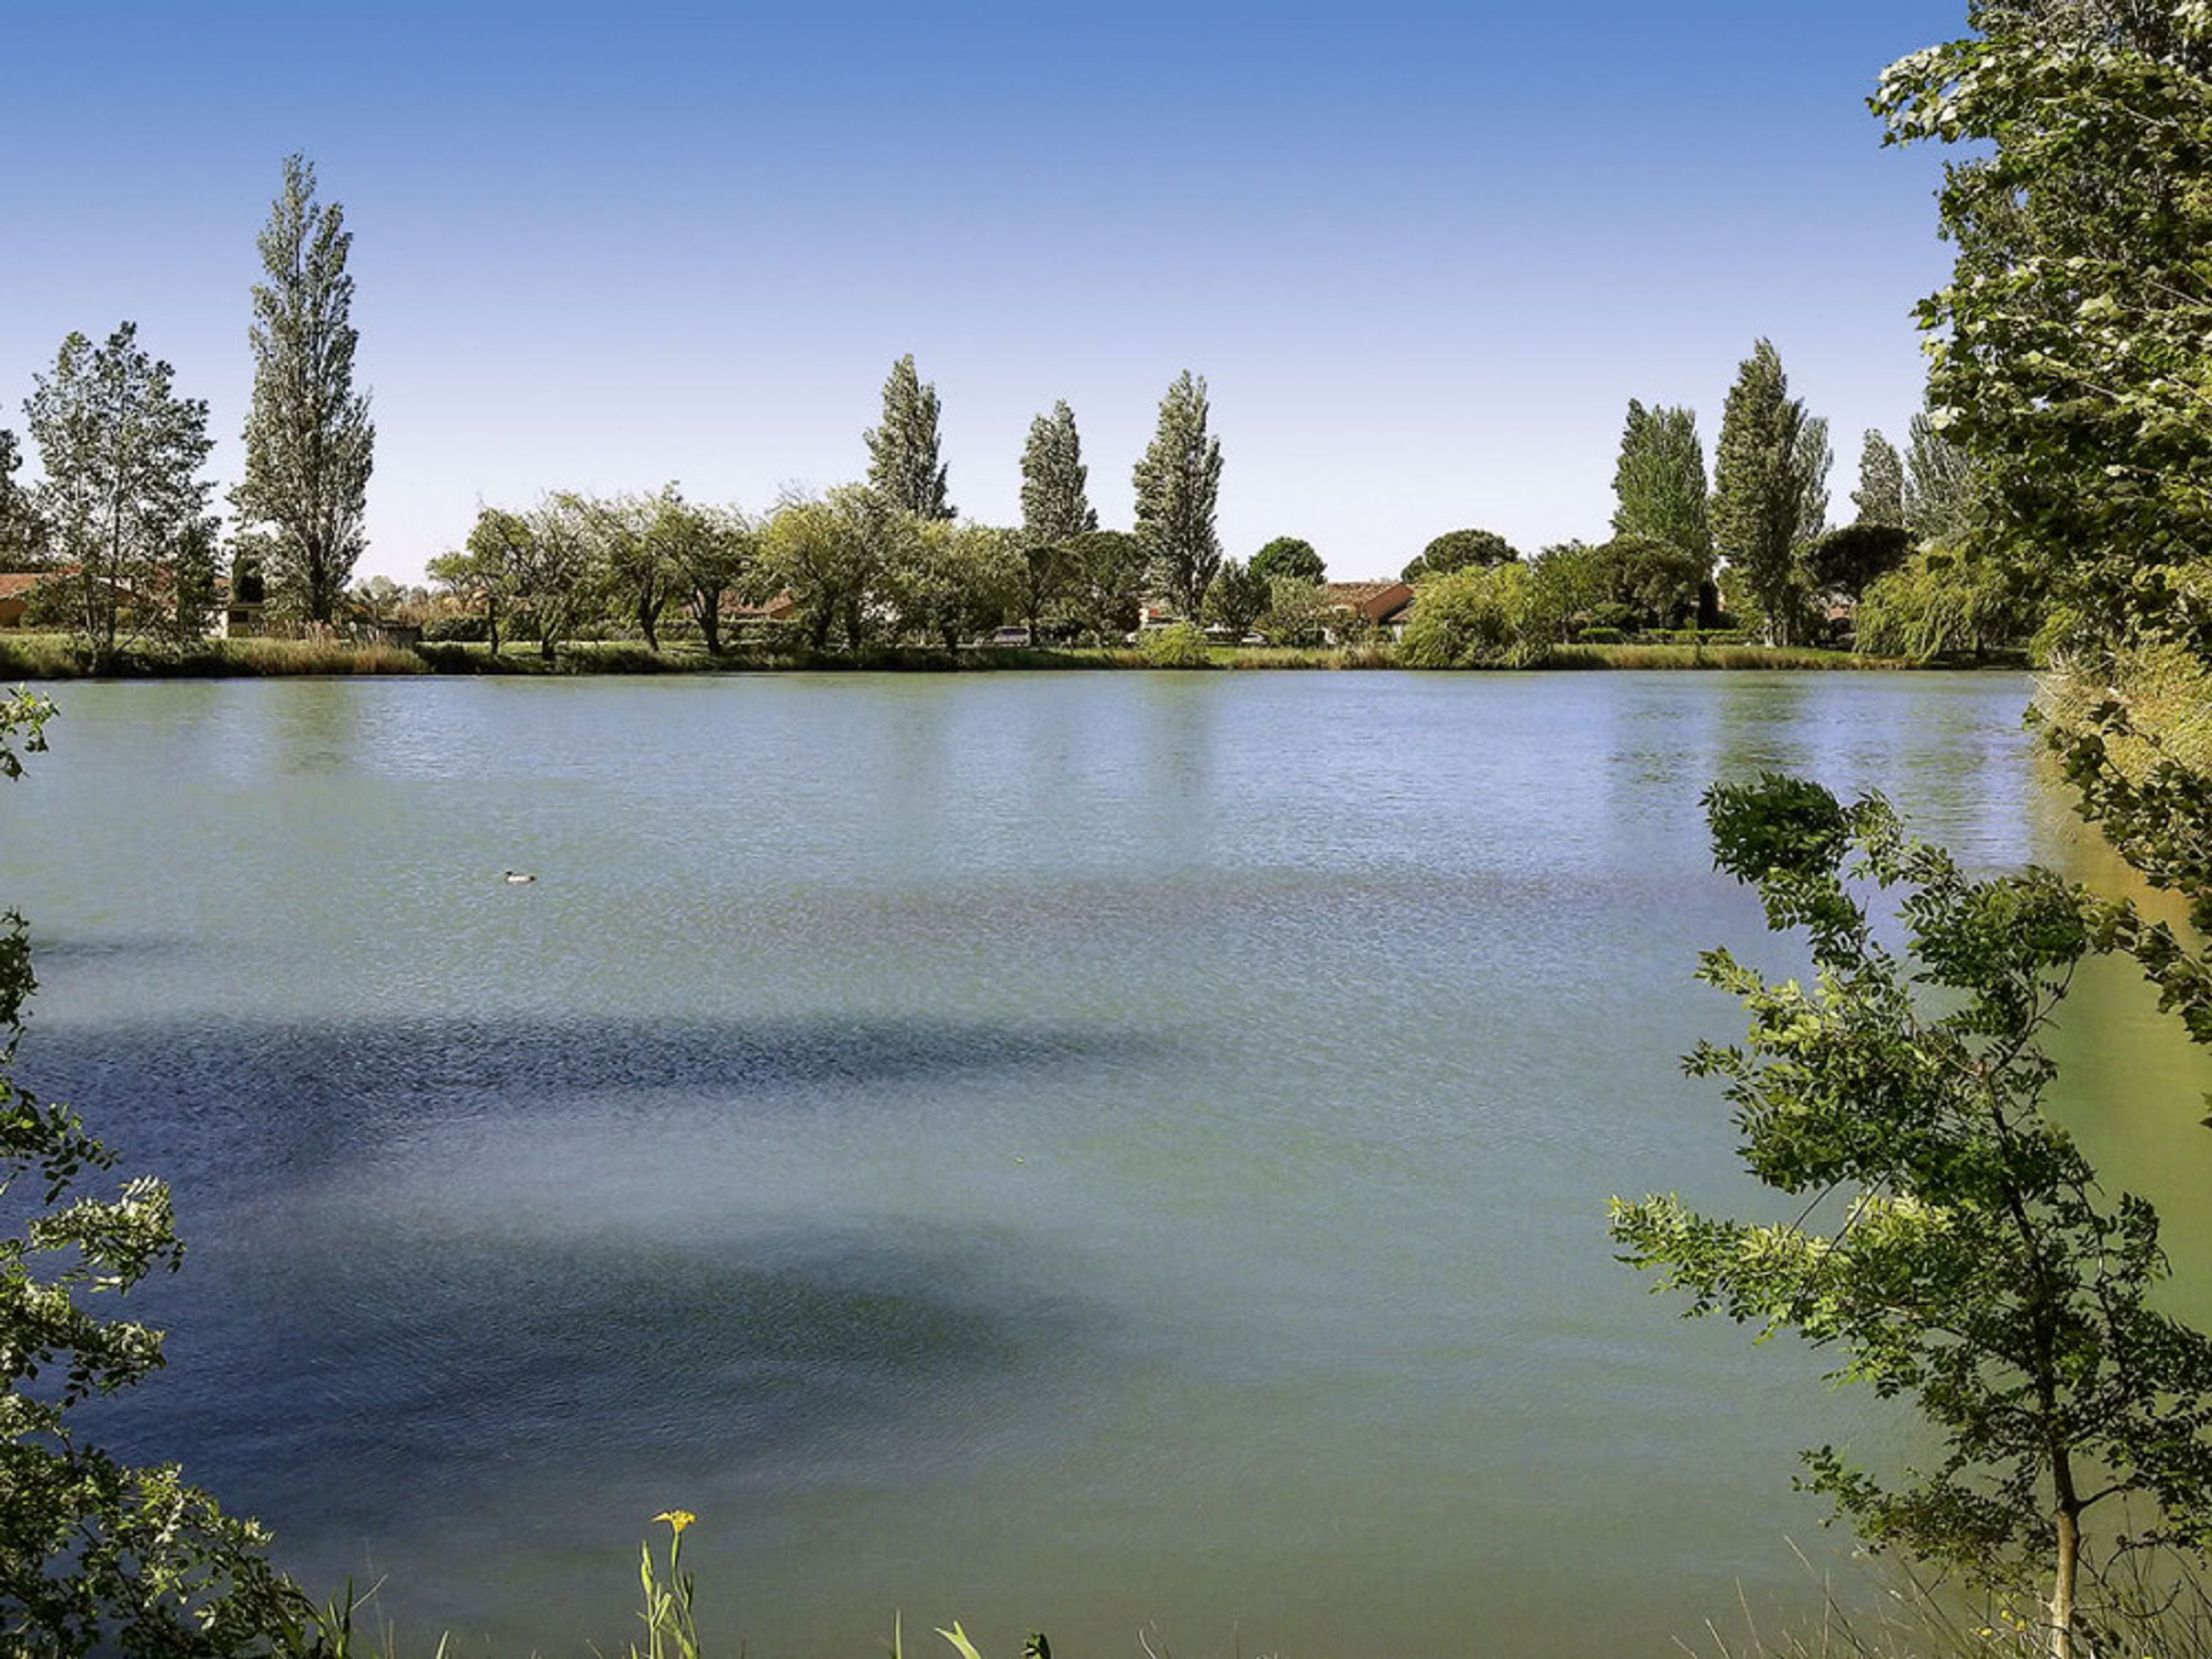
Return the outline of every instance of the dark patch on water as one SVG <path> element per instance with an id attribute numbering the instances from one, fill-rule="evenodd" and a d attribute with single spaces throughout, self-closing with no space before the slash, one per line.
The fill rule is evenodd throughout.
<path id="1" fill-rule="evenodd" d="M 828 1232 L 773 1241 L 763 1265 L 671 1246 L 592 1236 L 519 1251 L 495 1243 L 322 1244 L 252 1269 L 191 1309 L 172 1370 L 86 1419 L 128 1455 L 182 1461 L 228 1502 L 317 1536 L 372 1536 L 410 1509 L 464 1514 L 514 1486 L 633 1481 L 643 1471 L 702 1472 L 766 1487 L 883 1476 L 904 1425 L 945 1398 L 987 1413 L 1073 1343 L 1094 1314 L 1040 1294 L 1008 1307 L 1003 1285 L 982 1286 L 979 1251 L 965 1241 L 923 1236 L 889 1243 Z"/>
<path id="2" fill-rule="evenodd" d="M 1152 1061 L 1170 1049 L 1170 1040 L 1125 1031 L 855 1017 L 763 1022 L 498 1018 L 280 1024 L 226 1019 L 104 1030 L 33 1026 L 22 1048 L 18 1075 L 44 1097 L 73 1103 L 132 1166 L 157 1170 L 180 1191 L 248 1191 L 319 1175 L 398 1130 L 483 1115 L 553 1111 L 596 1096 L 641 1097 L 657 1091 L 753 1111 L 771 1099 L 830 1097 L 958 1078 Z"/>

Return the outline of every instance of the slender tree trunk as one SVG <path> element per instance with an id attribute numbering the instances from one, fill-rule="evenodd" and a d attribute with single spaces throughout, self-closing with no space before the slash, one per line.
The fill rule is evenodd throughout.
<path id="1" fill-rule="evenodd" d="M 722 591 L 720 587 L 711 588 L 702 587 L 694 592 L 693 609 L 706 647 L 710 655 L 720 655 L 721 652 L 720 615 Z"/>
<path id="2" fill-rule="evenodd" d="M 641 597 L 637 607 L 637 619 L 643 636 L 650 649 L 657 654 L 660 648 L 657 635 L 657 619 L 665 599 Z"/>
<path id="3" fill-rule="evenodd" d="M 2051 1659 L 2070 1659 L 2080 1546 L 2080 1505 L 2068 1453 L 2062 1447 L 2054 1453 L 2052 1462 L 2057 1528 L 2057 1561 L 2050 1607 Z"/>
<path id="4" fill-rule="evenodd" d="M 2070 1659 L 2075 1585 L 2078 1568 L 2079 1528 L 2077 1516 L 2063 1510 L 2058 1517 L 2057 1563 L 2051 1605 L 2051 1659 Z"/>

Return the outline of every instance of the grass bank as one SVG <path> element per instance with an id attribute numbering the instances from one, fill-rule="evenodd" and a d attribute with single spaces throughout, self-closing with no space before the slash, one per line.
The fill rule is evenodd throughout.
<path id="1" fill-rule="evenodd" d="M 123 648 L 102 663 L 82 639 L 64 633 L 0 633 L 0 679 L 25 680 L 449 675 L 536 677 L 812 672 L 967 672 L 1164 669 L 1247 672 L 1377 670 L 1401 666 L 1388 642 L 1322 649 L 1209 647 L 1200 660 L 1167 665 L 1136 648 L 1063 647 L 969 649 L 953 653 L 924 647 L 877 647 L 850 653 L 746 647 L 711 655 L 698 643 L 672 642 L 657 653 L 637 641 L 578 641 L 564 644 L 550 658 L 529 645 L 494 653 L 482 644 L 439 643 L 416 647 L 268 638 L 210 641 L 181 647 L 141 644 Z M 1621 643 L 1553 647 L 1527 666 L 1551 670 L 1886 670 L 1978 665 L 1967 663 L 1923 664 L 1820 648 Z"/>

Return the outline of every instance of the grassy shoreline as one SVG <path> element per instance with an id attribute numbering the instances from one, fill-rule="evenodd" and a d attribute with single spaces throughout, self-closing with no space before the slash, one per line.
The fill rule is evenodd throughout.
<path id="1" fill-rule="evenodd" d="M 1171 672 L 1134 648 L 988 648 L 951 653 L 919 647 L 878 647 L 855 653 L 738 650 L 712 657 L 697 645 L 672 644 L 656 653 L 637 641 L 574 642 L 547 659 L 532 646 L 493 654 L 479 645 L 428 644 L 418 647 L 259 638 L 210 641 L 187 650 L 132 647 L 99 665 L 82 642 L 67 635 L 0 634 L 0 678 L 15 680 L 373 677 L 438 675 L 535 677 L 667 674 L 745 674 L 799 671 L 951 672 L 1150 670 Z M 1885 671 L 2014 665 L 2008 663 L 1920 663 L 1823 648 L 1625 643 L 1556 646 L 1524 666 L 1541 670 L 1682 670 Z M 1203 667 L 1233 672 L 1396 670 L 1400 665 L 1388 644 L 1324 649 L 1218 647 Z"/>

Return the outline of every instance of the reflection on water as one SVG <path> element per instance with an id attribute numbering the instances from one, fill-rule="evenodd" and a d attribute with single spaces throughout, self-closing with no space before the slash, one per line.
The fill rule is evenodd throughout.
<path id="1" fill-rule="evenodd" d="M 2018 865 L 2046 843 L 2017 676 L 825 676 L 564 684 L 356 683 L 65 687 L 50 759 L 3 803 L 7 893 L 33 917 L 46 986 L 26 1062 L 142 1162 L 173 1175 L 192 1262 L 147 1304 L 173 1332 L 171 1370 L 109 1425 L 139 1453 L 173 1456 L 278 1528 L 284 1557 L 323 1584 L 391 1575 L 389 1612 L 554 1653 L 621 1640 L 644 1518 L 681 1504 L 715 1632 L 771 1655 L 863 1650 L 890 1619 L 963 1619 L 993 1651 L 1041 1624 L 1069 1651 L 1124 1652 L 1145 1620 L 1188 1651 L 1431 1651 L 1473 1630 L 1498 1650 L 1607 1655 L 1691 1636 L 1746 1593 L 1775 1620 L 1818 1605 L 1783 1535 L 1812 1538 L 1820 1511 L 1787 1490 L 1796 1447 L 1837 1437 L 1879 1449 L 1897 1431 L 1872 1405 L 1824 1395 L 1812 1358 L 1675 1322 L 1610 1259 L 1605 1197 L 1656 1188 L 1746 1208 L 1723 1109 L 1674 1058 L 1734 1015 L 1688 978 L 1697 950 L 1724 942 L 1771 961 L 1753 902 L 1711 870 L 1697 799 L 1713 777 L 1807 768 L 1843 791 L 1878 786 L 1976 866 Z"/>

